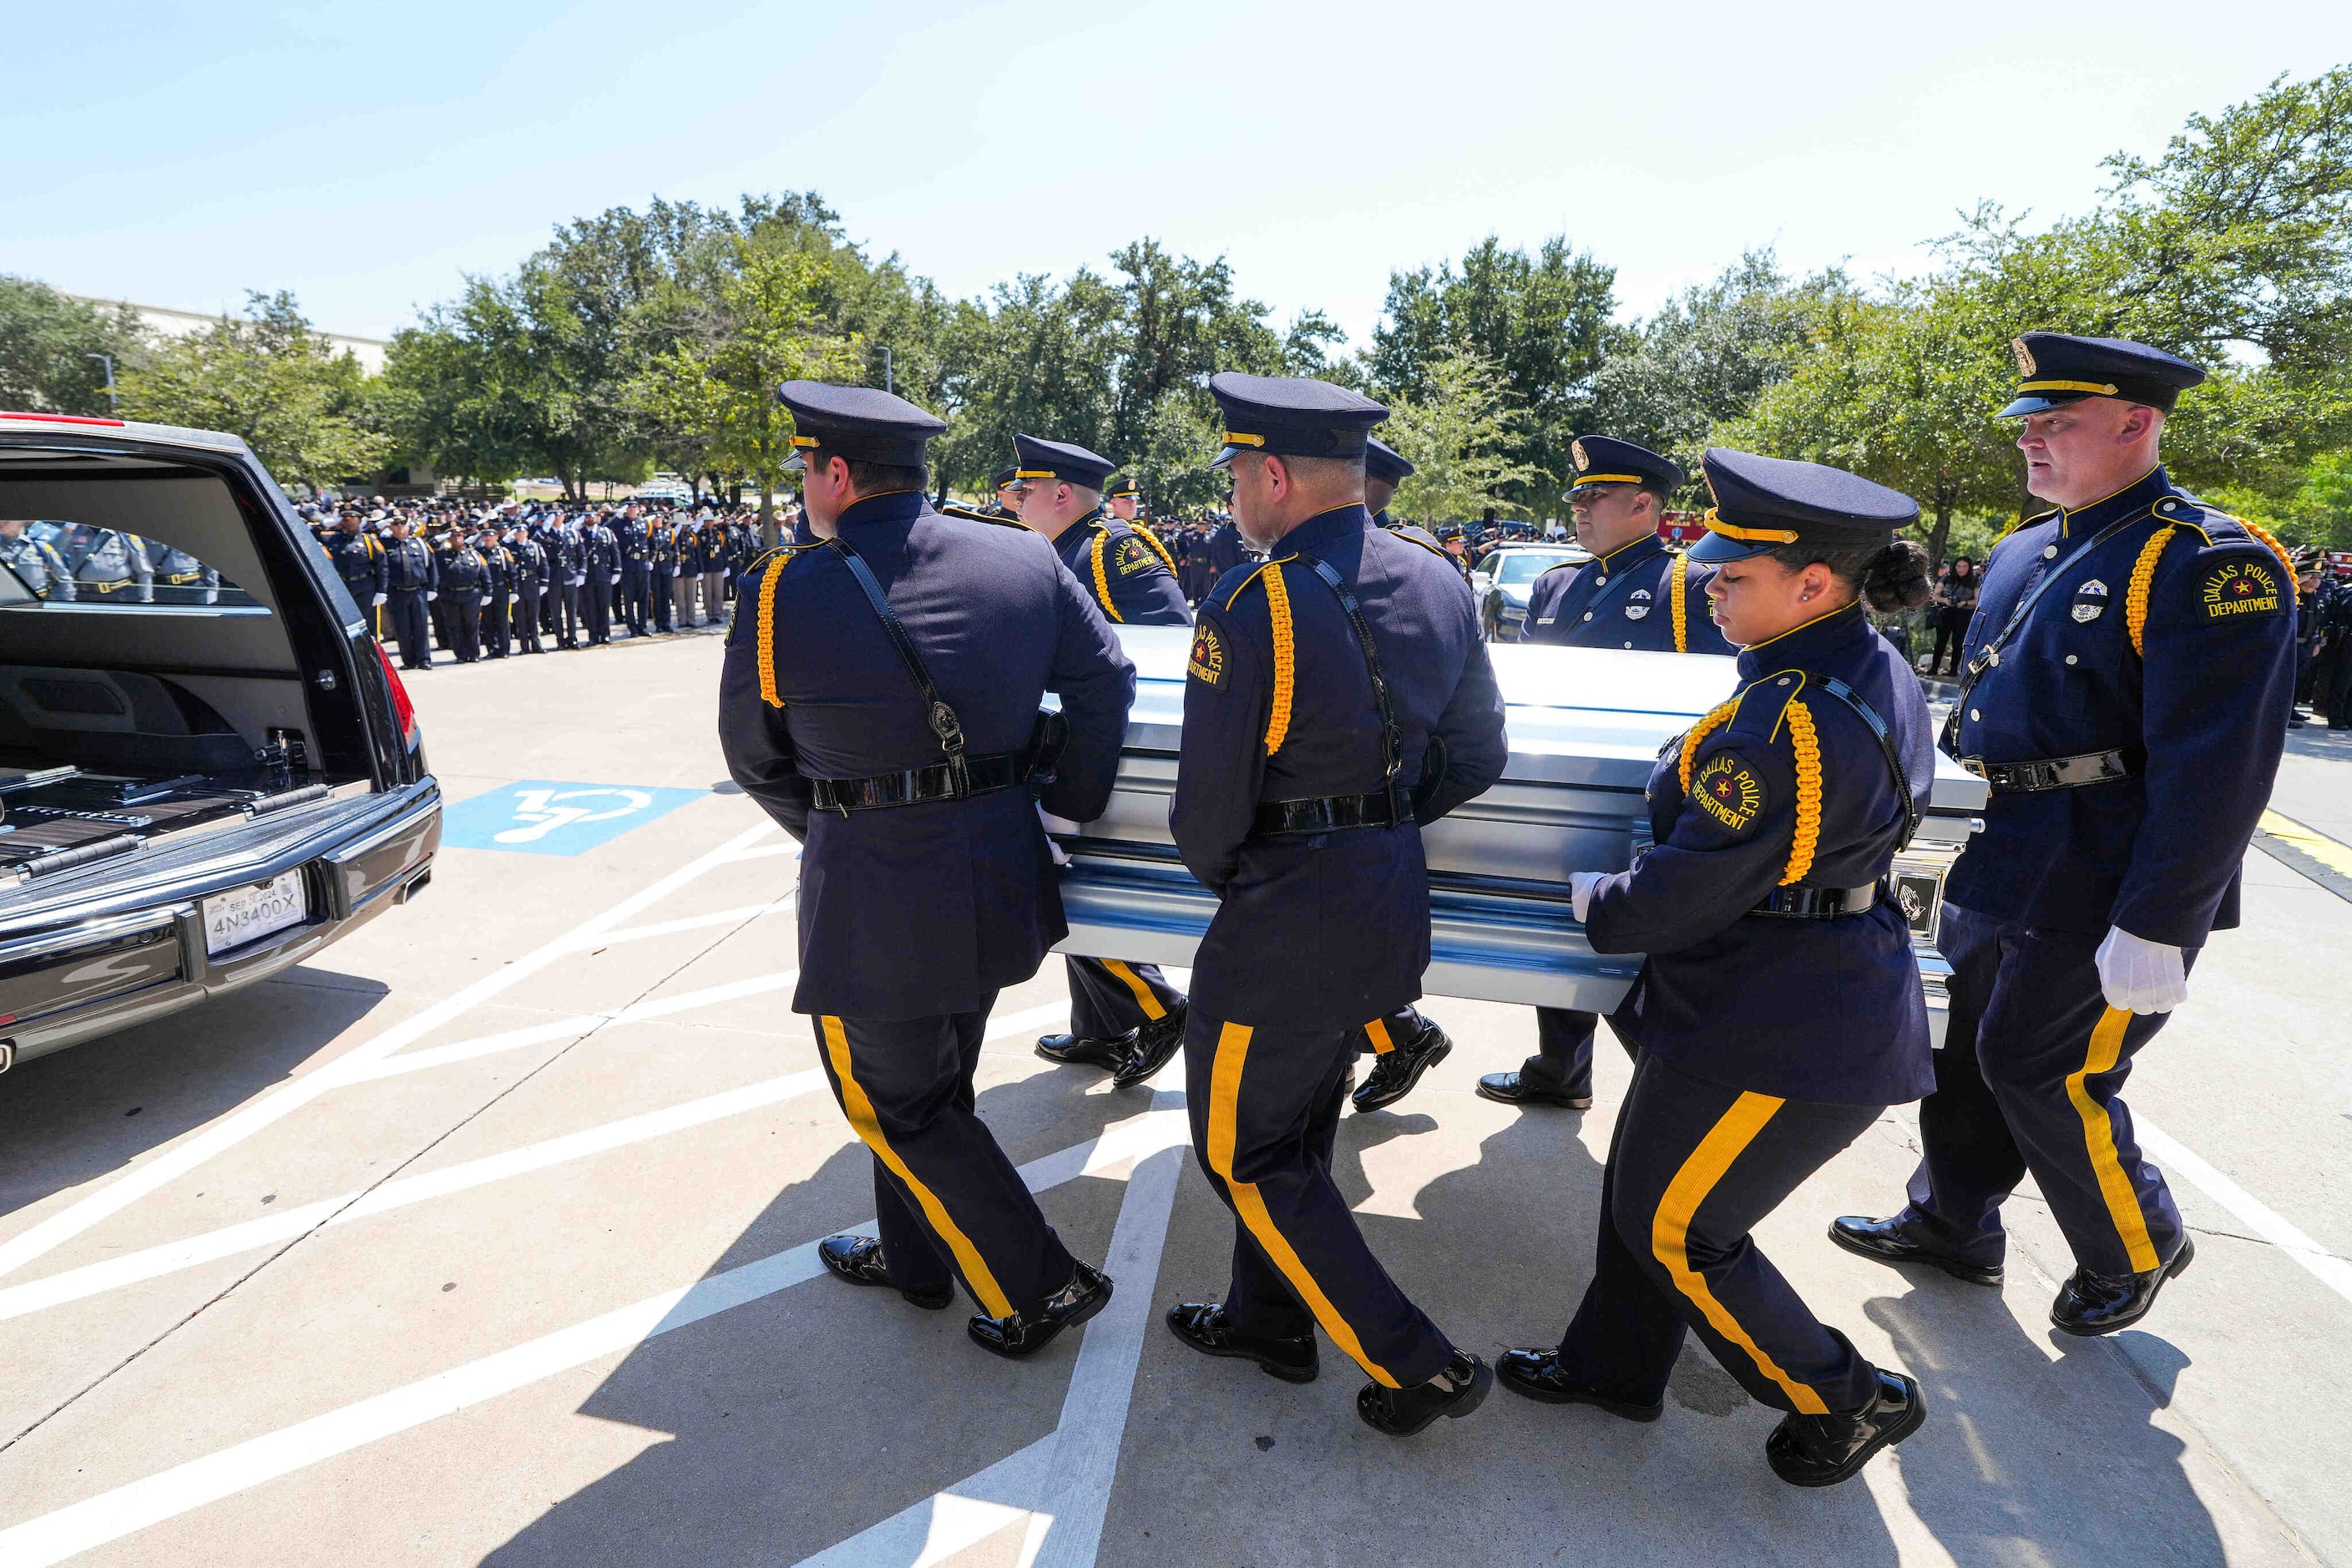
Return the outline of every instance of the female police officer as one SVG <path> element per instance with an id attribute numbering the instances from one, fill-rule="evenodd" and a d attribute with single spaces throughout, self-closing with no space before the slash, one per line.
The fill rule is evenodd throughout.
<path id="1" fill-rule="evenodd" d="M 1843 1335 L 1822 1325 L 1748 1237 L 1751 1228 L 1892 1105 L 1933 1089 L 1927 1016 L 1905 918 L 1885 894 L 1891 857 L 1907 841 L 1933 780 L 1930 724 L 1916 677 L 1864 618 L 1862 606 L 1908 607 L 1928 597 L 1925 552 L 1895 533 L 1918 515 L 1910 498 L 1833 468 L 1713 448 L 1704 469 L 1716 505 L 1692 561 L 1716 567 L 1714 619 L 1740 653 L 1741 689 L 1664 752 L 1647 789 L 1656 846 L 1622 874 L 1576 876 L 1576 910 L 1596 951 L 1650 955 L 1613 1026 L 1638 1051 L 1607 1165 L 1595 1277 L 1558 1350 L 1508 1351 L 1496 1368 L 1506 1386 L 1540 1402 L 1590 1404 L 1635 1421 L 1654 1419 L 1687 1327 L 1757 1400 L 1789 1413 L 1765 1445 L 1773 1470 L 1793 1485 L 1832 1485 L 1918 1427 L 1925 1411 L 1916 1381 L 1873 1367 Z"/>

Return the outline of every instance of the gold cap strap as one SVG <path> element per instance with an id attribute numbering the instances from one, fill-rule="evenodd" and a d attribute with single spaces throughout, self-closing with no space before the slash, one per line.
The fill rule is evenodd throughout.
<path id="1" fill-rule="evenodd" d="M 1228 431 L 1223 434 L 1223 445 L 1262 447 L 1265 444 L 1265 438 L 1261 436 Z"/>
<path id="2" fill-rule="evenodd" d="M 791 444 L 794 448 L 804 450 L 815 449 L 820 444 L 817 437 L 796 434 L 790 438 Z"/>
<path id="3" fill-rule="evenodd" d="M 2051 391 L 2080 393 L 2099 395 L 2116 395 L 2119 390 L 2116 384 L 2069 380 L 2053 380 L 2022 382 L 2017 390 L 2022 393 L 2045 392 Z"/>
<path id="4" fill-rule="evenodd" d="M 1054 470 L 1038 470 L 1016 469 L 1013 478 L 1017 479 L 1054 479 L 1057 477 Z"/>
<path id="5" fill-rule="evenodd" d="M 1590 484 L 1614 483 L 1640 484 L 1647 482 L 1642 476 L 1631 474 L 1592 474 L 1579 476 L 1570 487 L 1571 490 Z"/>
<path id="6" fill-rule="evenodd" d="M 1746 528 L 1722 521 L 1717 509 L 1711 508 L 1702 517 L 1703 525 L 1710 531 L 1747 542 L 1796 543 L 1801 536 L 1793 530 Z"/>

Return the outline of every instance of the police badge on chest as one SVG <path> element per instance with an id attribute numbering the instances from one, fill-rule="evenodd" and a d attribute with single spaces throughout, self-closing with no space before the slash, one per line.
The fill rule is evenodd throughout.
<path id="1" fill-rule="evenodd" d="M 2077 623 L 2087 624 L 2099 618 L 2106 607 L 2109 593 L 2107 585 L 2101 580 L 2094 578 L 2082 583 L 2075 591 L 2071 611 L 2073 619 Z"/>
<path id="2" fill-rule="evenodd" d="M 1650 591 L 1645 589 L 1636 589 L 1630 595 L 1624 608 L 1625 617 L 1630 620 L 1639 620 L 1646 616 L 1653 607 L 1653 596 Z"/>

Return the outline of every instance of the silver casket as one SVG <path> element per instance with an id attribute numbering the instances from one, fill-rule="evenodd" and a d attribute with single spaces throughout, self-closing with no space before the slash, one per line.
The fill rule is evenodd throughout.
<path id="1" fill-rule="evenodd" d="M 1497 645 L 1489 648 L 1507 705 L 1510 759 L 1497 784 L 1424 831 L 1432 894 L 1432 962 L 1422 981 L 1429 994 L 1612 1012 L 1640 970 L 1642 955 L 1594 953 L 1570 908 L 1570 873 L 1623 870 L 1650 837 L 1643 790 L 1661 748 L 1736 689 L 1736 663 L 1730 658 Z M 1061 888 L 1070 932 L 1060 952 L 1189 966 L 1216 904 L 1178 858 L 1168 826 L 1181 729 L 1188 628 L 1120 626 L 1118 635 L 1138 672 L 1138 688 L 1114 794 L 1103 817 L 1055 837 L 1068 857 Z M 1988 786 L 1939 752 L 1929 813 L 1911 849 L 1896 860 L 1897 892 L 1911 924 L 1937 1043 L 1944 1034 L 1946 963 L 1934 948 L 1945 874 L 1969 835 L 1979 829 Z"/>

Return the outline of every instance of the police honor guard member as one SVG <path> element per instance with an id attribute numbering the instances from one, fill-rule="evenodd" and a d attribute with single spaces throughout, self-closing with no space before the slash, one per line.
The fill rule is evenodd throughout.
<path id="1" fill-rule="evenodd" d="M 1407 1095 L 1427 1071 L 1449 1056 L 1453 1044 L 1441 1026 L 1409 1005 L 1386 1016 L 1369 1021 L 1360 1031 L 1360 1046 L 1373 1054 L 1374 1062 L 1363 1083 L 1353 1091 L 1352 1101 L 1359 1113 L 1391 1106 Z M 1414 465 L 1377 437 L 1367 437 L 1365 462 L 1365 504 L 1374 526 L 1423 546 L 1453 571 L 1453 562 L 1437 540 L 1422 528 L 1392 521 L 1386 510 L 1401 482 L 1416 471 Z"/>
<path id="2" fill-rule="evenodd" d="M 439 585 L 438 561 L 436 552 L 422 540 L 411 537 L 405 518 L 394 518 L 391 524 L 392 542 L 385 547 L 386 621 L 401 652 L 404 668 L 413 671 L 431 668 L 433 661 L 428 632 L 428 605 L 436 600 Z"/>
<path id="3" fill-rule="evenodd" d="M 845 1114 L 873 1153 L 880 1240 L 838 1236 L 819 1245 L 824 1265 L 853 1283 L 893 1287 L 916 1306 L 947 1308 L 959 1278 L 980 1307 L 970 1337 L 995 1354 L 1024 1357 L 1103 1307 L 1112 1284 L 1066 1249 L 975 1110 L 974 1079 L 988 1015 L 1001 988 L 1027 980 L 1066 929 L 1039 806 L 1078 820 L 1098 816 L 1108 802 L 1133 689 L 1133 671 L 1101 616 L 1040 538 L 944 520 L 924 502 L 925 451 L 942 422 L 881 390 L 793 381 L 780 394 L 794 420 L 813 542 L 771 551 L 746 576 L 728 640 L 719 703 L 721 740 L 733 778 L 804 846 L 799 903 L 800 971 L 793 1010 L 812 1014 L 821 1062 Z M 1037 700 L 1049 689 L 1062 700 L 1059 723 L 1042 720 Z"/>
<path id="4" fill-rule="evenodd" d="M 1905 1209 L 1890 1219 L 1840 1218 L 1832 1238 L 1879 1261 L 1927 1263 L 1964 1279 L 1998 1285 L 2005 1252 L 2000 1205 L 2030 1170 L 2078 1263 L 2050 1310 L 2056 1328 L 2079 1336 L 2110 1332 L 2138 1321 L 2194 1250 L 2161 1175 L 2142 1155 L 2120 1092 L 2135 1057 L 2188 994 L 2187 974 L 2210 931 L 2238 925 L 2241 862 L 2272 789 L 2293 700 L 2295 608 L 2291 567 L 2267 534 L 2214 511 L 2172 484 L 2158 458 L 2160 429 L 2179 392 L 2204 378 L 2198 366 L 2137 343 L 2029 331 L 2013 345 L 2022 381 L 2003 416 L 2021 418 L 2028 489 L 2058 509 L 2019 526 L 1990 555 L 1945 746 L 1991 785 L 1983 831 L 1971 838 L 1948 879 L 1938 946 L 1951 964 L 1949 1031 L 1921 1118 L 1922 1157 Z"/>
<path id="5" fill-rule="evenodd" d="M 1104 516 L 1100 493 L 1112 463 L 1082 447 L 1017 433 L 1014 487 L 1024 524 L 1048 538 L 1059 558 L 1109 620 L 1125 624 L 1189 626 L 1192 615 L 1157 544 L 1129 523 Z M 1109 1067 L 1118 1085 L 1139 1083 L 1156 1074 L 1181 1045 L 1187 1001 L 1155 965 L 1068 954 L 1066 958 L 1072 1004 L 1072 1032 L 1044 1037 L 1036 1044 L 1037 1054 L 1054 1062 Z"/>
<path id="6" fill-rule="evenodd" d="M 1719 568 L 1710 589 L 1724 632 L 1740 644 L 1738 691 L 1663 752 L 1646 789 L 1655 846 L 1623 873 L 1574 873 L 1574 907 L 1596 952 L 1649 955 L 1612 1024 L 1639 1051 L 1605 1167 L 1594 1277 L 1558 1348 L 1509 1351 L 1496 1363 L 1504 1385 L 1538 1402 L 1588 1404 L 1631 1420 L 1655 1420 L 1686 1329 L 1757 1401 L 1787 1413 L 1764 1445 L 1773 1471 L 1796 1486 L 1839 1483 L 1920 1425 L 1926 1410 L 1916 1381 L 1873 1367 L 1843 1335 L 1821 1324 L 1748 1235 L 1753 1226 L 1893 1105 L 1933 1088 L 1927 1021 L 1906 919 L 1886 890 L 1892 858 L 1910 838 L 1933 787 L 1932 727 L 1916 676 L 1863 614 L 1927 601 L 1926 552 L 1895 532 L 1918 515 L 1910 498 L 1836 469 L 1711 448 L 1705 475 L 1717 503 L 1693 558 Z"/>
<path id="7" fill-rule="evenodd" d="M 1555 566 L 1539 576 L 1530 594 L 1525 640 L 1532 643 L 1648 651 L 1728 655 L 1734 651 L 1712 619 L 1706 590 L 1712 573 L 1692 557 L 1668 549 L 1657 531 L 1667 500 L 1686 479 L 1677 463 L 1629 442 L 1586 435 L 1570 445 L 1576 474 L 1569 497 L 1579 543 L 1595 557 L 1589 563 Z M 1591 1056 L 1597 1016 L 1579 1010 L 1537 1008 L 1538 1052 L 1517 1071 L 1486 1075 L 1476 1086 L 1480 1095 L 1507 1103 L 1589 1108 L 1591 1099 Z"/>
<path id="8" fill-rule="evenodd" d="M 336 531 L 329 534 L 324 543 L 337 574 L 379 641 L 388 636 L 383 607 L 387 603 L 389 591 L 387 552 L 383 543 L 373 533 L 363 531 L 358 512 L 342 513 Z"/>
<path id="9" fill-rule="evenodd" d="M 1317 1325 L 1370 1375 L 1356 1408 L 1374 1428 L 1399 1436 L 1475 1408 L 1492 1385 L 1491 1369 L 1453 1344 L 1391 1279 L 1366 1243 L 1328 1168 L 1363 1021 L 1391 1015 L 1416 997 L 1430 954 L 1428 882 L 1419 828 L 1491 785 L 1507 760 L 1503 706 L 1469 601 L 1444 563 L 1419 546 L 1371 527 L 1361 484 L 1366 435 L 1387 410 L 1357 394 L 1322 382 L 1219 373 L 1209 381 L 1228 425 L 1219 465 L 1232 466 L 1234 514 L 1272 559 L 1228 573 L 1201 608 L 1190 656 L 1171 832 L 1186 865 L 1220 901 L 1197 955 L 1185 1041 L 1187 1100 L 1199 1163 L 1237 1219 L 1231 1282 L 1223 1303 L 1180 1303 L 1166 1317 L 1176 1337 L 1206 1354 L 1250 1359 L 1274 1376 L 1304 1383 L 1318 1374 Z"/>
<path id="10" fill-rule="evenodd" d="M 516 605 L 513 624 L 521 654 L 541 653 L 541 598 L 548 574 L 548 558 L 545 550 L 519 519 L 510 525 L 505 546 L 511 563 Z"/>

